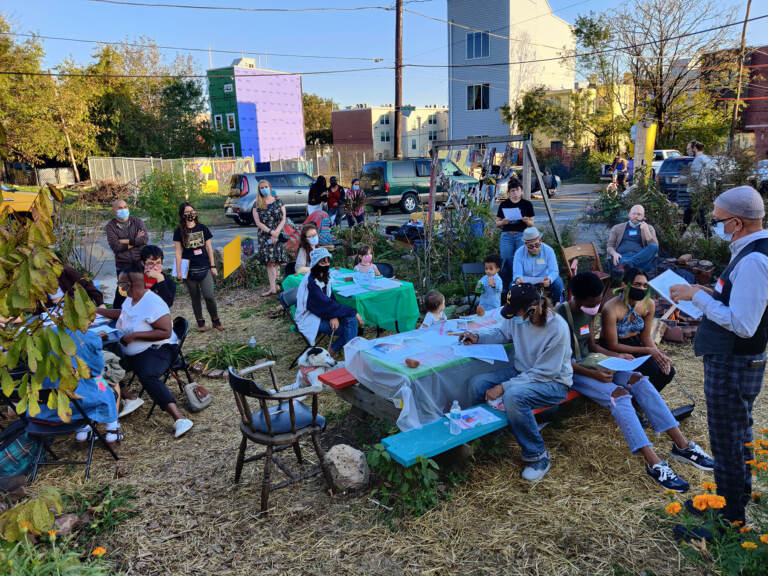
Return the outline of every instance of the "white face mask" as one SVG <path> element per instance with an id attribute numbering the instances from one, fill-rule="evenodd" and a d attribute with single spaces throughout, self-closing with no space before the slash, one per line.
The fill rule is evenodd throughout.
<path id="1" fill-rule="evenodd" d="M 312 237 L 307 237 L 307 240 L 310 246 L 314 246 L 318 245 L 319 241 L 319 237 L 318 236 L 314 236 Z"/>
<path id="2" fill-rule="evenodd" d="M 725 223 L 723 222 L 717 222 L 714 228 L 714 231 L 716 235 L 726 242 L 731 242 L 733 234 L 726 233 L 724 229 Z"/>

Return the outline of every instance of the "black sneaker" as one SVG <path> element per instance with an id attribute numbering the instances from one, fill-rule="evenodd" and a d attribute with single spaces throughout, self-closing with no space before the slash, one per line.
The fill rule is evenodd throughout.
<path id="1" fill-rule="evenodd" d="M 690 486 L 688 482 L 677 476 L 670 466 L 664 460 L 652 467 L 646 463 L 646 473 L 664 488 L 676 492 L 685 492 L 689 490 Z"/>
<path id="2" fill-rule="evenodd" d="M 713 532 L 704 527 L 687 527 L 681 524 L 679 524 L 674 526 L 673 533 L 676 540 L 686 542 L 699 541 L 703 540 L 708 542 L 713 539 Z"/>
<path id="3" fill-rule="evenodd" d="M 691 441 L 686 449 L 680 449 L 674 444 L 671 453 L 671 458 L 675 459 L 679 461 L 688 463 L 702 470 L 711 471 L 714 469 L 714 459 L 710 456 L 699 446 L 695 443 Z"/>

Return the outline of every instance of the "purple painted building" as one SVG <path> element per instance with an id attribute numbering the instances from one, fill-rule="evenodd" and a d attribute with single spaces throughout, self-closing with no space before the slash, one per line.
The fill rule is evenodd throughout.
<path id="1" fill-rule="evenodd" d="M 253 156 L 256 162 L 268 162 L 272 160 L 297 158 L 305 156 L 305 138 L 303 126 L 302 85 L 300 75 L 284 74 L 256 68 L 255 61 L 249 57 L 236 60 L 230 67 L 207 70 L 211 108 L 212 124 L 214 130 L 231 134 L 231 140 L 223 139 L 216 152 L 217 156 Z"/>

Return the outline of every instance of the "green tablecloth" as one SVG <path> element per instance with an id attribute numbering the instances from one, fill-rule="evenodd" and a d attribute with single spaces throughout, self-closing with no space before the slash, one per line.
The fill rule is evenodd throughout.
<path id="1" fill-rule="evenodd" d="M 403 332 L 413 330 L 416 326 L 420 315 L 413 284 L 406 281 L 398 281 L 402 284 L 399 287 L 381 291 L 372 291 L 348 297 L 344 297 L 337 294 L 334 296 L 338 302 L 356 309 L 363 319 L 366 325 L 372 325 L 391 332 Z M 283 290 L 289 290 L 298 286 L 304 275 L 292 275 L 285 278 L 282 283 Z M 355 273 L 350 270 L 342 269 L 341 271 L 351 275 Z M 338 288 L 352 283 L 345 283 L 334 286 Z"/>

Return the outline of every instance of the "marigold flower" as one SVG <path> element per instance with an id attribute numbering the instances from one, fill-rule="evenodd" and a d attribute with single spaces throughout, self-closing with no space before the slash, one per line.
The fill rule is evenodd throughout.
<path id="1" fill-rule="evenodd" d="M 750 526 L 744 526 L 740 528 L 740 533 L 747 533 L 752 531 L 752 527 Z"/>
<path id="2" fill-rule="evenodd" d="M 736 528 L 744 524 L 744 522 L 742 521 L 738 521 L 738 520 L 732 522 L 732 527 Z"/>
<path id="3" fill-rule="evenodd" d="M 717 509 L 721 509 L 726 505 L 726 500 L 724 497 L 712 494 L 707 494 L 707 503 L 710 508 Z"/>
<path id="4" fill-rule="evenodd" d="M 745 465 L 746 464 L 751 466 L 756 464 L 757 462 L 757 460 L 756 459 L 753 459 L 745 461 Z"/>
<path id="5" fill-rule="evenodd" d="M 766 449 L 762 449 L 762 448 L 754 451 L 755 454 L 760 455 L 768 455 L 768 450 Z"/>
<path id="6" fill-rule="evenodd" d="M 760 541 L 766 544 L 768 544 L 768 534 L 764 534 L 760 536 Z"/>
<path id="7" fill-rule="evenodd" d="M 55 540 L 56 536 L 56 535 L 58 532 L 58 530 L 49 530 L 48 532 L 50 539 Z"/>
<path id="8" fill-rule="evenodd" d="M 682 508 L 681 504 L 678 502 L 673 502 L 666 506 L 666 512 L 669 514 L 674 515 L 680 512 Z"/>
<path id="9" fill-rule="evenodd" d="M 693 499 L 693 505 L 697 510 L 702 511 L 706 510 L 708 506 L 708 500 L 707 495 L 696 495 Z"/>
<path id="10" fill-rule="evenodd" d="M 707 491 L 711 492 L 715 492 L 717 490 L 717 486 L 715 483 L 711 482 L 703 482 L 702 484 L 702 488 Z"/>
<path id="11" fill-rule="evenodd" d="M 749 442 L 744 444 L 745 447 L 749 447 L 752 448 L 757 447 L 757 444 L 754 442 Z"/>
<path id="12" fill-rule="evenodd" d="M 678 493 L 675 490 L 667 489 L 664 491 L 666 495 L 672 495 Z"/>
<path id="13" fill-rule="evenodd" d="M 28 521 L 23 521 L 20 523 L 20 527 L 23 532 L 27 532 L 32 526 L 32 524 Z"/>
<path id="14" fill-rule="evenodd" d="M 106 549 L 102 547 L 96 547 L 91 553 L 92 556 L 100 556 L 106 553 Z"/>
<path id="15" fill-rule="evenodd" d="M 759 492 L 754 492 L 756 493 L 752 493 L 751 498 L 756 501 L 760 500 L 761 498 L 761 493 Z"/>
<path id="16" fill-rule="evenodd" d="M 750 541 L 746 541 L 741 544 L 742 548 L 750 550 L 752 549 L 756 549 L 758 545 L 754 542 Z"/>
<path id="17" fill-rule="evenodd" d="M 761 470 L 762 471 L 768 471 L 768 462 L 758 462 L 756 465 L 757 469 Z"/>
<path id="18" fill-rule="evenodd" d="M 762 434 L 768 434 L 768 428 L 762 428 L 758 431 Z"/>

